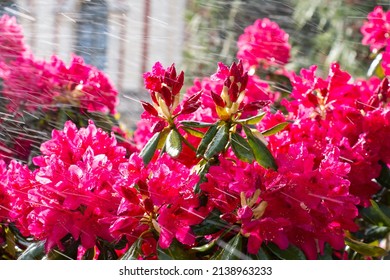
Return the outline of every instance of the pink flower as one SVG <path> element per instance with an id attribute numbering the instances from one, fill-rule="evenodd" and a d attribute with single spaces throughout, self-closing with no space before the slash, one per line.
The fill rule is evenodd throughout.
<path id="1" fill-rule="evenodd" d="M 43 155 L 33 160 L 40 167 L 34 171 L 36 185 L 28 193 L 28 197 L 33 209 L 28 215 L 29 230 L 37 239 L 46 240 L 46 251 L 56 245 L 62 248 L 61 240 L 69 234 L 85 248 L 92 248 L 96 243 L 96 238 L 101 238 L 107 241 L 114 241 L 109 229 L 116 214 L 121 199 L 116 192 L 113 187 L 120 176 L 119 165 L 125 161 L 125 150 L 118 146 L 113 135 L 110 137 L 90 121 L 89 127 L 78 129 L 68 120 L 63 131 L 54 130 L 52 139 L 42 144 L 41 149 Z"/>
<path id="2" fill-rule="evenodd" d="M 244 63 L 248 68 L 253 67 L 262 67 L 267 68 L 271 66 L 282 66 L 286 64 L 290 57 L 290 51 L 291 47 L 288 41 L 288 34 L 280 28 L 278 24 L 269 20 L 268 18 L 256 20 L 253 25 L 246 27 L 243 34 L 238 38 L 238 49 L 237 58 L 243 60 Z"/>
<path id="3" fill-rule="evenodd" d="M 273 150 L 278 164 L 278 171 L 264 169 L 256 163 L 244 163 L 233 158 L 225 159 L 220 157 L 220 165 L 211 167 L 206 182 L 201 185 L 201 189 L 208 196 L 211 209 L 216 208 L 222 212 L 222 217 L 229 217 L 236 214 L 236 220 L 241 226 L 241 233 L 248 238 L 248 252 L 253 254 L 257 252 L 263 242 L 273 242 L 283 249 L 287 248 L 290 243 L 302 249 L 311 260 L 317 258 L 317 243 L 322 248 L 323 244 L 327 242 L 335 249 L 341 249 L 344 243 L 344 230 L 357 230 L 354 220 L 358 214 L 356 206 L 358 200 L 349 193 L 349 182 L 346 177 L 350 169 L 349 164 L 341 162 L 339 150 L 329 144 L 322 153 L 315 154 L 308 152 L 304 143 L 291 144 L 288 135 L 284 135 L 286 150 Z M 235 222 L 230 218 L 226 222 Z"/>
<path id="4" fill-rule="evenodd" d="M 10 200 L 7 185 L 7 168 L 6 163 L 2 160 L 0 160 L 0 222 L 2 221 L 3 222 L 8 220 L 9 218 L 10 204 Z"/>
<path id="5" fill-rule="evenodd" d="M 361 28 L 361 30 L 363 37 L 362 43 L 365 45 L 369 45 L 371 50 L 377 52 L 383 48 L 387 45 L 387 40 L 389 36 L 390 32 L 390 12 L 384 12 L 382 6 L 377 6 L 373 11 L 369 13 L 367 17 L 368 21 L 366 21 Z"/>
<path id="6" fill-rule="evenodd" d="M 34 173 L 30 171 L 27 165 L 24 165 L 19 162 L 12 160 L 8 166 L 7 179 L 7 185 L 6 187 L 10 196 L 10 201 L 9 206 L 10 212 L 10 220 L 15 223 L 17 227 L 24 236 L 30 236 L 28 216 L 33 208 L 30 202 L 29 195 L 30 190 L 34 189 L 37 184 Z"/>
<path id="7" fill-rule="evenodd" d="M 118 216 L 111 228 L 112 233 L 118 237 L 125 235 L 131 245 L 143 232 L 149 229 L 155 229 L 159 235 L 159 243 L 162 248 L 168 248 L 175 237 L 180 242 L 187 245 L 194 245 L 195 237 L 190 226 L 201 222 L 202 217 L 197 208 L 199 207 L 199 198 L 193 193 L 193 188 L 198 179 L 197 175 L 191 172 L 189 168 L 173 159 L 165 154 L 145 166 L 137 154 L 133 154 L 130 158 L 128 162 L 121 164 L 121 177 L 116 183 L 115 188 L 120 193 L 123 198 L 118 211 Z"/>
<path id="8" fill-rule="evenodd" d="M 198 102 L 201 92 L 188 99 L 179 106 L 180 100 L 180 91 L 184 83 L 184 73 L 182 70 L 178 76 L 174 64 L 167 68 L 165 70 L 159 61 L 153 67 L 152 71 L 144 74 L 145 87 L 149 90 L 152 101 L 152 104 L 147 102 L 141 102 L 146 112 L 155 117 L 159 117 L 165 122 L 171 123 L 179 114 L 189 114 L 199 109 L 200 103 Z"/>
<path id="9" fill-rule="evenodd" d="M 37 60 L 30 54 L 17 59 L 13 63 L 4 79 L 4 96 L 13 101 L 8 103 L 9 111 L 13 112 L 17 110 L 27 109 L 29 111 L 34 111 L 40 109 L 44 111 L 51 110 L 57 110 L 59 106 L 77 106 L 81 111 L 98 112 L 115 114 L 118 101 L 117 96 L 117 92 L 105 74 L 92 66 L 86 65 L 80 57 L 73 56 L 69 68 L 57 57 L 53 56 L 49 62 Z"/>
<path id="10" fill-rule="evenodd" d="M 7 66 L 11 62 L 22 56 L 27 49 L 24 43 L 24 38 L 21 26 L 17 24 L 15 17 L 11 17 L 5 13 L 0 19 L 0 62 L 4 62 Z"/>

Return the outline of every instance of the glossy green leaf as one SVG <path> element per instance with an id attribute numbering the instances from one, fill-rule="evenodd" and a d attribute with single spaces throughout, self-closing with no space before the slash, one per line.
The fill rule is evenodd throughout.
<path id="1" fill-rule="evenodd" d="M 184 131 L 185 131 L 191 135 L 196 136 L 194 137 L 202 138 L 204 137 L 204 133 L 198 130 L 187 127 L 183 127 Z"/>
<path id="2" fill-rule="evenodd" d="M 239 123 L 250 125 L 254 125 L 258 123 L 263 119 L 266 114 L 266 112 L 261 112 L 261 113 L 255 116 L 249 117 L 250 118 L 242 119 L 238 120 Z"/>
<path id="3" fill-rule="evenodd" d="M 210 159 L 215 155 L 224 150 L 229 140 L 229 124 L 225 123 L 225 124 L 219 127 L 214 137 L 208 146 L 204 154 L 205 159 Z"/>
<path id="4" fill-rule="evenodd" d="M 96 254 L 96 251 L 94 247 L 92 248 L 87 249 L 82 258 L 82 260 L 93 260 Z"/>
<path id="5" fill-rule="evenodd" d="M 197 173 L 199 177 L 199 179 L 195 186 L 194 187 L 194 192 L 197 194 L 201 193 L 200 192 L 200 185 L 205 182 L 207 181 L 207 180 L 206 176 L 208 172 L 211 165 L 211 164 L 203 159 L 199 162 L 197 166 L 198 168 Z"/>
<path id="6" fill-rule="evenodd" d="M 190 250 L 185 250 L 181 244 L 175 239 L 174 239 L 171 244 L 169 248 L 165 249 L 163 249 L 159 246 L 157 247 L 158 259 L 161 260 L 186 260 L 193 259 L 193 256 Z"/>
<path id="7" fill-rule="evenodd" d="M 388 253 L 387 251 L 380 247 L 364 243 L 347 237 L 345 240 L 346 245 L 347 245 L 353 250 L 365 256 L 379 257 L 387 255 Z"/>
<path id="8" fill-rule="evenodd" d="M 383 78 L 385 76 L 384 73 L 383 67 L 381 66 L 382 58 L 382 53 L 378 53 L 375 58 L 372 62 L 367 72 L 367 76 L 370 77 L 375 75 L 379 77 L 379 78 Z"/>
<path id="9" fill-rule="evenodd" d="M 222 240 L 218 240 L 217 243 L 222 249 L 215 254 L 212 258 L 212 259 L 219 260 L 247 260 L 251 258 L 242 252 L 243 244 L 243 239 L 242 235 L 239 233 L 232 238 L 231 238 L 229 242 L 227 243 Z"/>
<path id="10" fill-rule="evenodd" d="M 205 128 L 213 126 L 215 124 L 211 123 L 200 122 L 192 121 L 183 121 L 179 123 L 186 127 L 193 128 Z"/>
<path id="11" fill-rule="evenodd" d="M 242 161 L 250 163 L 255 159 L 253 154 L 252 149 L 246 139 L 245 140 L 242 136 L 235 132 L 231 134 L 231 143 L 232 149 L 236 156 Z"/>
<path id="12" fill-rule="evenodd" d="M 154 155 L 156 150 L 161 136 L 161 132 L 155 133 L 145 146 L 140 153 L 140 157 L 142 158 L 145 165 L 146 165 L 150 162 Z"/>
<path id="13" fill-rule="evenodd" d="M 377 215 L 378 215 L 385 226 L 390 227 L 390 216 L 384 213 L 382 209 L 379 206 L 374 200 L 370 200 L 371 202 L 372 208 Z"/>
<path id="14" fill-rule="evenodd" d="M 121 258 L 121 260 L 137 260 L 139 255 L 141 254 L 141 251 L 142 237 L 140 238 L 138 238 L 126 252 Z"/>
<path id="15" fill-rule="evenodd" d="M 265 136 L 270 136 L 275 134 L 283 130 L 289 123 L 290 122 L 282 122 L 262 132 L 261 133 Z"/>
<path id="16" fill-rule="evenodd" d="M 221 230 L 226 228 L 228 226 L 227 222 L 220 218 L 221 213 L 218 209 L 214 209 L 201 223 L 192 227 L 194 234 L 198 236 L 202 236 L 216 233 Z"/>
<path id="17" fill-rule="evenodd" d="M 380 185 L 388 189 L 390 189 L 390 170 L 386 163 L 380 163 L 382 167 L 379 177 L 376 180 Z"/>
<path id="18" fill-rule="evenodd" d="M 262 166 L 266 168 L 271 168 L 275 170 L 277 169 L 277 166 L 274 158 L 271 153 L 263 142 L 255 136 L 253 134 L 249 128 L 245 126 L 243 126 L 245 132 L 247 136 L 248 142 L 251 148 L 255 158 L 258 163 Z"/>
<path id="19" fill-rule="evenodd" d="M 203 155 L 211 141 L 212 141 L 216 133 L 218 128 L 218 124 L 215 124 L 208 129 L 199 145 L 197 149 L 197 155 Z"/>
<path id="20" fill-rule="evenodd" d="M 200 252 L 206 252 L 213 248 L 216 244 L 217 239 L 214 239 L 208 243 L 198 247 L 194 247 L 190 249 L 193 251 Z"/>
<path id="21" fill-rule="evenodd" d="M 327 242 L 324 247 L 323 252 L 322 254 L 318 254 L 318 260 L 333 260 L 332 253 L 333 253 L 333 249 L 332 248 Z"/>
<path id="22" fill-rule="evenodd" d="M 370 227 L 369 228 L 365 230 L 365 234 L 366 240 L 370 240 L 371 242 L 377 240 L 386 238 L 387 234 L 390 233 L 390 227 L 382 226 L 375 226 L 377 225 Z"/>
<path id="23" fill-rule="evenodd" d="M 169 133 L 166 140 L 166 151 L 170 156 L 174 158 L 178 156 L 182 150 L 182 144 L 180 134 L 174 129 L 172 129 Z"/>
<path id="24" fill-rule="evenodd" d="M 276 245 L 272 243 L 268 243 L 266 247 L 276 256 L 280 259 L 283 260 L 306 260 L 306 256 L 305 255 L 300 249 L 295 246 L 290 244 L 288 248 L 283 250 L 281 249 Z"/>
<path id="25" fill-rule="evenodd" d="M 45 242 L 43 241 L 39 241 L 39 242 L 31 244 L 19 257 L 18 260 L 38 260 L 42 259 L 45 255 Z"/>
<path id="26" fill-rule="evenodd" d="M 261 247 L 259 251 L 254 257 L 253 255 L 253 259 L 260 260 L 269 260 L 271 259 L 269 255 L 268 256 L 267 252 L 265 252 Z"/>

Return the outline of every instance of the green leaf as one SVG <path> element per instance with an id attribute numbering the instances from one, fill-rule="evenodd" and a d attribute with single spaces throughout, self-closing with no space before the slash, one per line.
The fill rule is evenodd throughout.
<path id="1" fill-rule="evenodd" d="M 382 59 L 382 53 L 378 53 L 375 58 L 372 62 L 367 73 L 367 76 L 370 77 L 375 75 L 379 77 L 379 78 L 383 78 L 384 77 L 384 73 L 383 69 L 381 65 Z"/>
<path id="2" fill-rule="evenodd" d="M 126 252 L 121 258 L 121 260 L 137 260 L 139 255 L 141 254 L 141 250 L 142 238 L 143 237 L 138 238 Z"/>
<path id="3" fill-rule="evenodd" d="M 318 254 L 318 260 L 333 260 L 332 253 L 333 253 L 333 249 L 332 248 L 327 242 L 324 247 L 324 250 L 322 255 Z"/>
<path id="4" fill-rule="evenodd" d="M 282 122 L 262 132 L 261 133 L 265 136 L 270 136 L 275 134 L 283 130 L 289 123 L 290 122 Z"/>
<path id="5" fill-rule="evenodd" d="M 202 138 L 204 137 L 204 133 L 198 130 L 186 127 L 183 127 L 183 131 L 184 130 L 191 135 L 196 136 L 194 137 Z"/>
<path id="6" fill-rule="evenodd" d="M 178 156 L 182 150 L 182 144 L 180 134 L 174 129 L 172 129 L 169 133 L 166 140 L 166 151 L 170 156 L 174 158 Z"/>
<path id="7" fill-rule="evenodd" d="M 216 254 L 211 257 L 212 259 L 219 260 L 246 260 L 251 258 L 242 252 L 243 243 L 243 239 L 241 234 L 239 233 L 233 237 L 228 243 L 226 243 L 222 240 L 218 240 L 217 243 L 222 249 L 221 250 L 216 252 Z"/>
<path id="8" fill-rule="evenodd" d="M 93 248 L 91 248 L 87 249 L 82 258 L 82 260 L 93 260 L 96 254 L 96 251 L 94 246 Z"/>
<path id="9" fill-rule="evenodd" d="M 248 142 L 241 135 L 236 132 L 232 134 L 231 135 L 231 143 L 232 149 L 236 156 L 241 160 L 245 162 L 251 163 L 254 159 L 254 156 L 251 148 Z"/>
<path id="10" fill-rule="evenodd" d="M 382 167 L 379 177 L 376 180 L 380 185 L 388 189 L 390 189 L 390 170 L 386 164 L 382 162 L 380 162 L 380 163 Z"/>
<path id="11" fill-rule="evenodd" d="M 306 260 L 306 256 L 305 255 L 300 249 L 295 246 L 290 244 L 288 248 L 284 250 L 281 249 L 276 245 L 272 243 L 268 243 L 266 247 L 276 256 L 280 259 L 285 260 Z"/>
<path id="12" fill-rule="evenodd" d="M 377 225 L 370 227 L 369 228 L 365 230 L 365 240 L 367 241 L 371 241 L 371 242 L 379 239 L 383 239 L 387 237 L 386 236 L 390 231 L 390 227 L 380 226 L 375 226 Z"/>
<path id="13" fill-rule="evenodd" d="M 277 169 L 277 166 L 274 158 L 271 153 L 263 142 L 255 136 L 253 134 L 249 128 L 245 126 L 243 126 L 245 132 L 247 136 L 248 142 L 251 148 L 255 158 L 258 163 L 262 166 L 266 168 L 271 168 L 275 170 Z"/>
<path id="14" fill-rule="evenodd" d="M 31 244 L 19 257 L 18 260 L 41 260 L 45 255 L 45 241 L 39 241 L 39 242 Z"/>
<path id="15" fill-rule="evenodd" d="M 159 132 L 153 135 L 153 136 L 148 142 L 145 146 L 140 153 L 140 157 L 142 158 L 145 165 L 146 165 L 150 162 L 154 155 L 156 150 L 161 136 L 161 132 Z"/>
<path id="16" fill-rule="evenodd" d="M 228 223 L 220 218 L 221 213 L 219 210 L 215 209 L 200 223 L 192 227 L 194 234 L 198 236 L 202 236 L 216 233 L 221 230 L 226 228 L 228 225 Z"/>
<path id="17" fill-rule="evenodd" d="M 385 226 L 390 227 L 390 220 L 389 216 L 385 214 L 379 206 L 374 200 L 370 200 L 371 202 L 372 208 L 377 215 L 378 215 Z"/>
<path id="18" fill-rule="evenodd" d="M 353 250 L 365 256 L 379 257 L 387 255 L 387 251 L 380 247 L 368 244 L 346 237 L 345 240 L 346 245 L 347 245 Z"/>
<path id="19" fill-rule="evenodd" d="M 183 121 L 179 123 L 186 127 L 193 128 L 205 128 L 213 126 L 215 124 L 211 123 L 198 122 L 192 121 Z"/>
<path id="20" fill-rule="evenodd" d="M 174 239 L 171 244 L 169 248 L 165 249 L 163 249 L 159 246 L 158 245 L 157 251 L 159 260 L 186 260 L 193 259 L 193 257 L 190 250 L 185 250 L 179 242 L 175 239 Z"/>
<path id="21" fill-rule="evenodd" d="M 194 192 L 195 194 L 199 194 L 200 192 L 200 185 L 205 182 L 207 181 L 207 180 L 206 176 L 208 172 L 211 165 L 210 162 L 206 161 L 203 159 L 198 163 L 197 167 L 199 167 L 197 171 L 198 176 L 199 174 L 199 179 L 197 183 L 194 187 Z"/>
<path id="22" fill-rule="evenodd" d="M 212 141 L 216 133 L 218 128 L 218 124 L 215 124 L 208 129 L 199 145 L 197 149 L 197 155 L 203 155 L 211 141 Z"/>
<path id="23" fill-rule="evenodd" d="M 190 249 L 193 251 L 200 252 L 206 252 L 214 247 L 216 244 L 217 239 L 214 239 L 208 243 L 198 247 L 194 247 Z"/>
<path id="24" fill-rule="evenodd" d="M 261 112 L 261 113 L 255 116 L 250 117 L 245 119 L 242 119 L 238 120 L 239 123 L 244 124 L 250 125 L 254 125 L 258 123 L 263 119 L 266 114 L 266 112 Z"/>
<path id="25" fill-rule="evenodd" d="M 260 249 L 257 254 L 253 257 L 253 259 L 260 260 L 269 260 L 271 259 L 269 255 L 261 248 Z"/>
<path id="26" fill-rule="evenodd" d="M 5 250 L 9 255 L 14 257 L 14 259 L 16 255 L 15 240 L 15 236 L 12 232 L 7 226 L 4 230 L 6 239 L 6 246 Z"/>
<path id="27" fill-rule="evenodd" d="M 208 146 L 204 154 L 205 159 L 210 159 L 215 155 L 224 150 L 229 140 L 229 128 L 230 130 L 229 124 L 225 123 L 225 124 L 219 127 L 214 137 Z"/>

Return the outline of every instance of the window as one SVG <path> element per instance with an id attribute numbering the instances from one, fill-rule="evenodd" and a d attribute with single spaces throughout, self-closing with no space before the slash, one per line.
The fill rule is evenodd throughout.
<path id="1" fill-rule="evenodd" d="M 80 17 L 77 23 L 77 39 L 76 54 L 83 57 L 86 63 L 93 65 L 102 70 L 105 70 L 106 59 L 107 37 L 108 26 L 107 22 L 108 14 L 108 9 L 106 1 L 98 0 L 92 0 L 88 1 L 83 1 L 80 12 Z"/>

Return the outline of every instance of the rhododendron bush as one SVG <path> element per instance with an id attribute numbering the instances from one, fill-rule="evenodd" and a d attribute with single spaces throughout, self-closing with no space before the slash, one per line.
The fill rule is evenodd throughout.
<path id="1" fill-rule="evenodd" d="M 116 111 L 118 93 L 106 75 L 77 56 L 73 56 L 69 64 L 54 56 L 48 61 L 37 59 L 24 42 L 22 30 L 14 18 L 4 15 L 0 20 L 1 134 L 0 157 L 0 255 L 2 259 L 379 259 L 389 257 L 390 207 L 390 105 L 390 82 L 388 72 L 390 16 L 378 6 L 367 18 L 361 29 L 364 36 L 362 43 L 368 45 L 376 57 L 369 69 L 369 77 L 352 77 L 336 62 L 331 64 L 325 77 L 318 75 L 315 65 L 296 73 L 285 68 L 292 58 L 287 34 L 268 18 L 260 19 L 244 30 L 238 41 L 237 61 L 227 64 L 220 62 L 210 77 L 196 78 L 191 86 L 184 88 L 184 72 L 171 65 L 156 62 L 150 72 L 144 73 L 145 99 L 139 103 L 145 109 L 134 133 L 128 133 L 121 128 Z M 284 84 L 275 88 L 282 78 Z"/>

